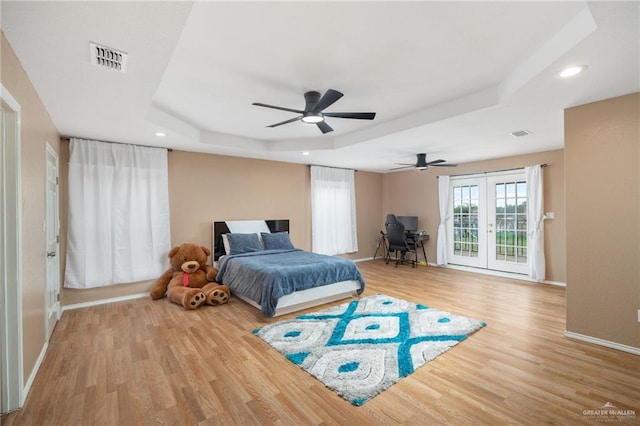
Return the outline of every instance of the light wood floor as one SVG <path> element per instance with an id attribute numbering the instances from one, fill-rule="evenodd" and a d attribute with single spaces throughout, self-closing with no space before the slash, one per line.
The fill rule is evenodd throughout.
<path id="1" fill-rule="evenodd" d="M 609 402 L 621 409 L 635 410 L 637 418 L 624 420 L 628 424 L 640 424 L 640 357 L 565 338 L 565 292 L 563 288 L 438 268 L 385 265 L 381 260 L 358 263 L 368 283 L 364 295 L 382 293 L 485 321 L 489 325 L 360 407 L 354 407 L 253 335 L 251 330 L 280 319 L 263 319 L 258 311 L 235 298 L 227 305 L 187 311 L 165 300 L 142 299 L 64 312 L 53 334 L 48 352 L 23 409 L 3 418 L 5 425 L 99 425 L 184 424 L 299 425 L 442 424 L 469 425 L 530 424 L 599 424 L 594 418 L 583 415 L 583 410 L 596 409 Z"/>

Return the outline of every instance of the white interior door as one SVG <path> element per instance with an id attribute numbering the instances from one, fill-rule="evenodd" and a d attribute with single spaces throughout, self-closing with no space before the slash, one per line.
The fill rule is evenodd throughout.
<path id="1" fill-rule="evenodd" d="M 47 338 L 50 337 L 58 320 L 60 311 L 59 292 L 60 275 L 59 256 L 59 199 L 58 156 L 47 142 L 46 149 L 46 219 L 45 223 L 46 243 L 46 254 L 47 258 L 46 267 L 46 324 Z"/>
<path id="2" fill-rule="evenodd" d="M 518 172 L 493 174 L 478 177 L 452 178 L 449 223 L 449 263 L 506 272 L 526 274 L 528 270 L 527 241 L 526 180 L 523 172 Z"/>

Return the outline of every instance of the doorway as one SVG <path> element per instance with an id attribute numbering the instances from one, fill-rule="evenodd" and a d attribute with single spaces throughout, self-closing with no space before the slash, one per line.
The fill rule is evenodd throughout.
<path id="1" fill-rule="evenodd" d="M 46 298 L 45 302 L 46 310 L 46 321 L 45 328 L 47 341 L 49 339 L 60 316 L 59 288 L 60 280 L 59 245 L 59 197 L 58 158 L 57 153 L 47 142 L 46 147 L 46 187 L 45 210 L 46 219 L 45 224 L 46 250 Z"/>
<path id="2" fill-rule="evenodd" d="M 20 408 L 23 402 L 22 325 L 21 225 L 20 134 L 20 105 L 0 83 L 0 139 L 1 143 L 0 156 L 0 218 L 1 222 L 0 231 L 1 242 L 0 247 L 0 311 L 0 412 L 5 413 Z"/>
<path id="3" fill-rule="evenodd" d="M 450 181 L 450 213 L 448 221 L 449 239 L 449 263 L 504 272 L 528 274 L 527 205 L 527 185 L 524 171 L 511 172 L 469 177 L 452 177 Z"/>

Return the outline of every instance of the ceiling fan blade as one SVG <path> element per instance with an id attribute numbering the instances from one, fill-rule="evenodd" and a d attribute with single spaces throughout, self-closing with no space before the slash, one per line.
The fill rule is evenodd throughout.
<path id="1" fill-rule="evenodd" d="M 451 163 L 440 163 L 436 164 L 430 164 L 429 167 L 457 167 L 457 164 Z"/>
<path id="2" fill-rule="evenodd" d="M 415 165 L 411 164 L 412 165 L 408 165 L 400 167 L 392 168 L 388 170 L 395 170 L 406 169 L 415 167 Z"/>
<path id="3" fill-rule="evenodd" d="M 286 124 L 294 122 L 299 120 L 303 117 L 302 116 L 298 116 L 298 117 L 293 118 L 285 121 L 270 125 L 266 126 L 272 128 L 280 126 Z"/>
<path id="4" fill-rule="evenodd" d="M 252 103 L 252 105 L 263 107 L 280 110 L 296 113 L 301 114 L 305 113 L 304 112 L 304 111 L 293 109 L 282 107 L 270 105 L 262 103 L 259 103 L 255 102 L 257 103 Z"/>
<path id="5" fill-rule="evenodd" d="M 430 161 L 425 164 L 429 165 L 433 165 L 446 162 L 446 161 L 442 159 L 438 159 L 436 160 Z"/>
<path id="6" fill-rule="evenodd" d="M 323 115 L 331 117 L 353 119 L 372 120 L 375 118 L 376 113 L 370 112 L 336 112 L 330 113 L 332 112 L 323 113 Z"/>
<path id="7" fill-rule="evenodd" d="M 415 164 L 411 163 L 395 163 L 393 164 L 405 166 L 410 166 L 415 167 Z"/>
<path id="8" fill-rule="evenodd" d="M 321 121 L 321 122 L 316 123 L 317 127 L 321 130 L 323 134 L 333 131 L 333 130 L 325 121 Z"/>
<path id="9" fill-rule="evenodd" d="M 313 112 L 320 112 L 334 103 L 344 95 L 342 93 L 332 89 L 328 89 L 316 105 L 313 110 Z"/>

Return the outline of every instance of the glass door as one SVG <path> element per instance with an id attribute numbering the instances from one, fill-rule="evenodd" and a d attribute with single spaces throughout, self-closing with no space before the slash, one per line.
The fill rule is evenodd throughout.
<path id="1" fill-rule="evenodd" d="M 451 178 L 450 214 L 448 223 L 449 237 L 449 263 L 467 266 L 524 274 L 528 272 L 527 240 L 526 183 L 523 171 L 518 173 L 500 174 L 469 178 Z"/>
<path id="2" fill-rule="evenodd" d="M 527 210 L 527 184 L 523 173 L 488 177 L 487 182 L 490 189 L 488 195 L 488 215 L 487 231 L 489 235 L 488 241 L 488 269 L 525 274 L 528 273 L 528 265 Z"/>
<path id="3" fill-rule="evenodd" d="M 486 224 L 486 209 L 485 205 L 486 193 L 486 183 L 484 178 L 466 178 L 451 180 L 451 212 L 449 226 L 449 258 L 451 263 L 467 266 L 486 268 L 487 263 Z"/>

